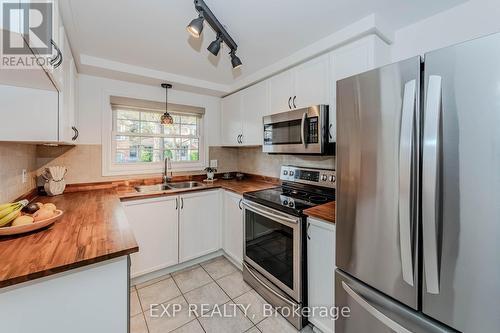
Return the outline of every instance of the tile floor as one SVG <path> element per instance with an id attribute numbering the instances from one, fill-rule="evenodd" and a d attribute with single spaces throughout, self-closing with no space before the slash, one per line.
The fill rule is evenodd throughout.
<path id="1" fill-rule="evenodd" d="M 165 333 L 169 332 L 184 333 L 236 333 L 241 332 L 256 333 L 260 332 L 267 333 L 297 333 L 296 329 L 281 316 L 264 317 L 263 310 L 264 299 L 260 296 L 247 284 L 243 280 L 241 272 L 224 257 L 218 257 L 205 262 L 132 287 L 131 292 L 131 333 Z M 162 304 L 154 308 L 160 314 L 167 309 L 172 314 L 174 304 L 178 306 L 176 316 L 165 316 L 158 318 L 150 315 L 150 304 Z M 214 316 L 209 317 L 202 315 L 214 310 L 216 305 L 222 310 L 236 315 L 228 317 Z M 197 315 L 190 314 L 188 305 L 209 304 L 202 310 L 199 306 Z M 248 306 L 247 317 L 235 303 Z M 311 331 L 310 326 L 306 330 Z"/>

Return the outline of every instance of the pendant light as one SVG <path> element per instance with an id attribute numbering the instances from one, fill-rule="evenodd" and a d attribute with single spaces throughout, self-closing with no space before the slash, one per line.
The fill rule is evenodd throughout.
<path id="1" fill-rule="evenodd" d="M 163 83 L 162 82 L 161 87 L 165 88 L 166 94 L 166 100 L 165 112 L 161 117 L 161 124 L 166 125 L 170 125 L 174 123 L 173 117 L 168 113 L 168 89 L 172 88 L 172 86 L 171 84 Z"/>

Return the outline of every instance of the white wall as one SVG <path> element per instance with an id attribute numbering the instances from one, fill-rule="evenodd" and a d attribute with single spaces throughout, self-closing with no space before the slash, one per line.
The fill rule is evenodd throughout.
<path id="1" fill-rule="evenodd" d="M 392 47 L 392 60 L 397 61 L 405 59 L 410 57 L 471 39 L 500 31 L 500 0 L 471 0 L 463 4 L 438 14 L 396 31 L 395 36 L 395 41 Z"/>
<path id="2" fill-rule="evenodd" d="M 111 92 L 120 96 L 124 96 L 162 102 L 165 100 L 165 91 L 163 88 L 91 76 L 81 74 L 79 77 L 79 99 L 78 126 L 80 134 L 78 144 L 101 144 L 101 112 L 109 112 L 109 108 L 103 109 L 103 99 L 105 94 Z M 218 145 L 220 136 L 220 98 L 211 96 L 203 95 L 180 91 L 169 90 L 169 102 L 200 107 L 204 107 L 206 111 L 204 119 L 205 121 L 206 145 Z"/>

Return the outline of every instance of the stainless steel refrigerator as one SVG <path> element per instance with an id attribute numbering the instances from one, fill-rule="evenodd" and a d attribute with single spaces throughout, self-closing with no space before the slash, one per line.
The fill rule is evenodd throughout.
<path id="1" fill-rule="evenodd" d="M 335 333 L 438 332 L 500 332 L 500 33 L 428 53 L 422 58 L 416 57 L 338 81 L 337 86 L 337 173 L 336 274 L 335 291 L 336 307 L 349 306 L 350 317 L 341 317 L 335 324 Z"/>

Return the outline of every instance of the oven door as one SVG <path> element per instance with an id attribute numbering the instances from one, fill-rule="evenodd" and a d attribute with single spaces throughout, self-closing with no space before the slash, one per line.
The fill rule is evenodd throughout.
<path id="1" fill-rule="evenodd" d="M 316 106 L 280 113 L 264 117 L 264 133 L 263 152 L 272 153 L 318 154 L 326 153 L 324 146 L 328 139 L 326 135 L 326 125 L 328 122 L 328 108 L 325 104 Z"/>
<path id="2" fill-rule="evenodd" d="M 244 261 L 260 273 L 285 293 L 298 302 L 302 302 L 302 264 L 302 246 L 301 242 L 302 232 L 302 218 L 289 215 L 244 199 L 243 203 L 244 211 Z"/>

